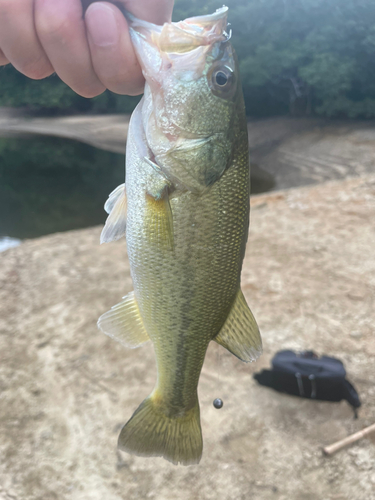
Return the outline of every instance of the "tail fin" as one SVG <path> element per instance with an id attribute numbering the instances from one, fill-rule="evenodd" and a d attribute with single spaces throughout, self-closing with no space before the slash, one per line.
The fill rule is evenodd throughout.
<path id="1" fill-rule="evenodd" d="M 152 396 L 145 399 L 122 429 L 118 441 L 119 449 L 140 456 L 160 456 L 175 464 L 190 465 L 199 463 L 202 453 L 203 444 L 200 423 L 200 415 L 198 399 L 195 406 L 180 417 L 169 417 L 162 413 L 153 401 Z"/>

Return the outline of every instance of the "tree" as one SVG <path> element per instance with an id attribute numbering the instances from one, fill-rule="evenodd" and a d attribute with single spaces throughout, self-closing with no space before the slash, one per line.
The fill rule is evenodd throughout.
<path id="1" fill-rule="evenodd" d="M 56 112 L 60 113 L 63 111 L 70 112 L 130 113 L 140 99 L 136 97 L 118 95 L 108 91 L 92 99 L 87 99 L 78 95 L 73 91 L 55 75 L 42 80 L 31 80 L 15 70 L 14 68 L 9 65 L 0 69 L 0 106 L 22 107 L 26 107 L 33 111 L 43 110 L 52 113 Z"/>
<path id="2" fill-rule="evenodd" d="M 248 113 L 254 116 L 263 116 L 286 113 L 299 114 L 315 113 L 327 116 L 375 117 L 375 0 L 227 0 L 229 19 L 233 33 L 232 41 L 238 54 L 245 99 Z M 0 69 L 0 106 L 27 106 L 37 109 L 41 108 L 99 112 L 128 112 L 132 110 L 138 99 L 106 93 L 91 100 L 84 99 L 74 94 L 56 76 L 40 81 L 31 81 L 9 68 Z M 220 5 L 217 0 L 176 0 L 173 20 L 214 12 Z"/>
<path id="3" fill-rule="evenodd" d="M 312 111 L 328 116 L 375 117 L 375 1 L 368 0 L 226 0 L 229 8 L 229 21 L 233 30 L 232 42 L 238 54 L 247 110 L 252 115 L 269 115 L 290 111 L 308 113 Z M 194 0 L 177 0 L 174 17 L 178 20 L 188 16 L 213 12 L 217 7 L 217 2 L 212 0 L 204 3 Z"/>

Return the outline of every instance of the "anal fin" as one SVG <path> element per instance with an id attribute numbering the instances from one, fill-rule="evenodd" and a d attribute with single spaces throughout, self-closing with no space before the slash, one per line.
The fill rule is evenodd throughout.
<path id="1" fill-rule="evenodd" d="M 120 303 L 114 306 L 100 317 L 98 321 L 98 326 L 101 331 L 110 337 L 119 342 L 127 348 L 134 348 L 138 347 L 149 340 L 149 337 L 144 326 L 134 294 L 134 292 L 130 292 Z"/>
<path id="2" fill-rule="evenodd" d="M 255 361 L 262 354 L 262 343 L 258 326 L 252 313 L 241 290 L 239 290 L 236 297 L 230 312 L 220 332 L 214 339 L 216 342 L 224 347 L 241 360 L 247 362 Z"/>

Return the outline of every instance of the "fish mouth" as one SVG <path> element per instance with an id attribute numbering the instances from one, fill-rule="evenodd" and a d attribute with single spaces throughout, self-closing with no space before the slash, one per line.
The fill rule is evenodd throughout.
<path id="1" fill-rule="evenodd" d="M 189 73 L 195 80 L 203 71 L 207 54 L 216 43 L 226 41 L 231 36 L 226 33 L 228 7 L 224 6 L 210 15 L 198 16 L 185 19 L 184 21 L 167 23 L 161 26 L 139 19 L 130 14 L 126 13 L 133 44 L 147 82 L 158 80 L 157 76 L 161 70 L 169 70 L 172 66 L 178 71 L 184 71 L 188 68 L 195 68 Z"/>
<path id="2" fill-rule="evenodd" d="M 228 7 L 224 6 L 211 15 L 198 16 L 189 18 L 183 21 L 167 23 L 161 26 L 139 19 L 128 13 L 126 15 L 133 34 L 137 34 L 157 46 L 161 52 L 172 53 L 184 53 L 194 49 L 199 46 L 211 45 L 211 44 L 228 39 L 228 35 L 225 31 L 227 24 L 227 17 Z"/>

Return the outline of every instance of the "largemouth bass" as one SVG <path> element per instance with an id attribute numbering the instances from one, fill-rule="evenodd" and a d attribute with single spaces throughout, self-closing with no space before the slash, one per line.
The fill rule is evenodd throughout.
<path id="1" fill-rule="evenodd" d="M 203 450 L 197 386 L 209 341 L 215 340 L 243 361 L 254 361 L 261 354 L 261 341 L 257 325 L 240 289 L 240 276 L 248 233 L 250 182 L 246 117 L 236 58 L 226 32 L 227 7 L 223 7 L 212 15 L 190 18 L 178 23 L 169 23 L 159 26 L 130 17 L 131 35 L 146 81 L 144 96 L 131 117 L 127 141 L 125 185 L 119 186 L 110 196 L 105 206 L 109 215 L 101 237 L 102 242 L 113 241 L 126 233 L 127 246 L 134 291 L 100 318 L 98 324 L 101 330 L 128 347 L 137 347 L 150 339 L 153 343 L 157 365 L 157 382 L 152 394 L 142 403 L 121 431 L 119 438 L 119 448 L 133 454 L 147 456 L 161 456 L 172 462 L 187 465 L 199 462 Z"/>

